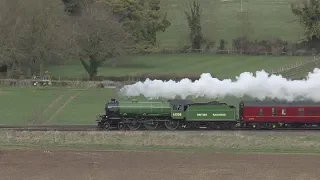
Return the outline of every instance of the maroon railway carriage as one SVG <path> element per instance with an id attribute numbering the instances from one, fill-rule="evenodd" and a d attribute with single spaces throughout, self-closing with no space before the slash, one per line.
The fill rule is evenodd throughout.
<path id="1" fill-rule="evenodd" d="M 318 103 L 307 101 L 288 102 L 282 101 L 242 101 L 239 105 L 239 116 L 243 126 L 255 128 L 265 128 L 290 127 L 295 128 L 320 126 L 320 103 Z"/>

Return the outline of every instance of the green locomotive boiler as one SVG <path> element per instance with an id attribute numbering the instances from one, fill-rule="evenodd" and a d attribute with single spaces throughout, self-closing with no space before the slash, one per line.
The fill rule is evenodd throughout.
<path id="1" fill-rule="evenodd" d="M 179 128 L 196 128 L 225 129 L 233 129 L 237 123 L 236 108 L 230 105 L 216 101 L 205 103 L 198 103 L 188 100 L 175 99 L 163 102 L 159 101 L 160 102 L 140 102 L 136 100 L 125 102 L 119 102 L 115 99 L 111 99 L 105 106 L 105 115 L 98 115 L 96 120 L 99 127 L 106 130 L 109 130 L 114 127 L 120 130 L 126 129 L 127 127 L 131 130 L 137 130 L 143 127 L 149 130 L 154 130 L 163 126 L 169 130 L 175 130 Z"/>

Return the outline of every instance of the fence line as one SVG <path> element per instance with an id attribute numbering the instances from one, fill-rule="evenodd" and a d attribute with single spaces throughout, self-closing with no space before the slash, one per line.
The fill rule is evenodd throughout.
<path id="1" fill-rule="evenodd" d="M 57 87 L 77 88 L 115 88 L 120 87 L 124 84 L 123 83 L 108 81 L 69 81 L 71 80 L 62 81 L 52 80 L 52 86 Z M 34 81 L 30 79 L 0 79 L 0 85 L 5 86 L 25 87 L 30 87 L 34 86 L 33 83 Z"/>
<path id="2" fill-rule="evenodd" d="M 175 54 L 194 53 L 201 53 L 220 54 L 239 55 L 256 55 L 275 56 L 312 56 L 316 55 L 313 51 L 309 50 L 300 49 L 293 51 L 284 52 L 278 51 L 269 51 L 271 52 L 263 51 L 241 51 L 233 49 L 218 50 L 216 49 L 193 49 L 195 50 L 189 49 L 178 49 L 162 48 L 162 49 L 147 51 L 139 53 L 137 54 L 139 55 L 152 54 Z"/>
<path id="3" fill-rule="evenodd" d="M 280 73 L 284 77 L 294 79 L 304 79 L 308 72 L 310 72 L 315 68 L 320 66 L 320 60 L 316 61 L 314 61 L 310 62 L 298 67 L 291 69 L 288 70 Z"/>
<path id="4" fill-rule="evenodd" d="M 292 64 L 287 65 L 282 67 L 278 69 L 267 71 L 268 73 L 273 74 L 277 74 L 281 73 L 280 74 L 286 71 L 287 71 L 298 68 L 307 64 L 315 62 L 320 61 L 320 57 L 318 57 L 314 56 L 312 59 L 308 60 L 303 60 L 299 62 Z"/>

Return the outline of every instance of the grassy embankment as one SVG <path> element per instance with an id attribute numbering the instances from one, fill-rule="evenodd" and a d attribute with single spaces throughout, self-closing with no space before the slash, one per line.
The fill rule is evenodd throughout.
<path id="1" fill-rule="evenodd" d="M 0 148 L 6 149 L 19 148 L 17 149 L 36 148 L 42 148 L 46 150 L 50 150 L 50 148 L 84 150 L 151 150 L 200 151 L 221 152 L 244 153 L 249 152 L 272 153 L 319 153 L 320 145 L 320 134 L 315 132 L 306 133 L 286 132 L 243 132 L 227 131 L 223 132 L 219 131 L 213 132 L 128 132 L 22 132 L 0 131 Z"/>

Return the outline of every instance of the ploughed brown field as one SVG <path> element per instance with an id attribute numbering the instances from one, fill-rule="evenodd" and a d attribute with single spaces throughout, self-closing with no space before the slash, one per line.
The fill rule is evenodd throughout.
<path id="1" fill-rule="evenodd" d="M 238 154 L 216 153 L 192 152 L 132 152 L 134 151 L 100 152 L 68 151 L 49 151 L 13 150 L 11 151 L 0 151 L 0 172 L 1 180 L 58 180 L 159 180 L 157 179 L 169 180 L 173 179 L 180 180 L 187 180 L 191 179 L 200 180 L 210 179 L 223 180 L 288 180 L 318 180 L 320 177 L 320 155 L 284 154 Z"/>

